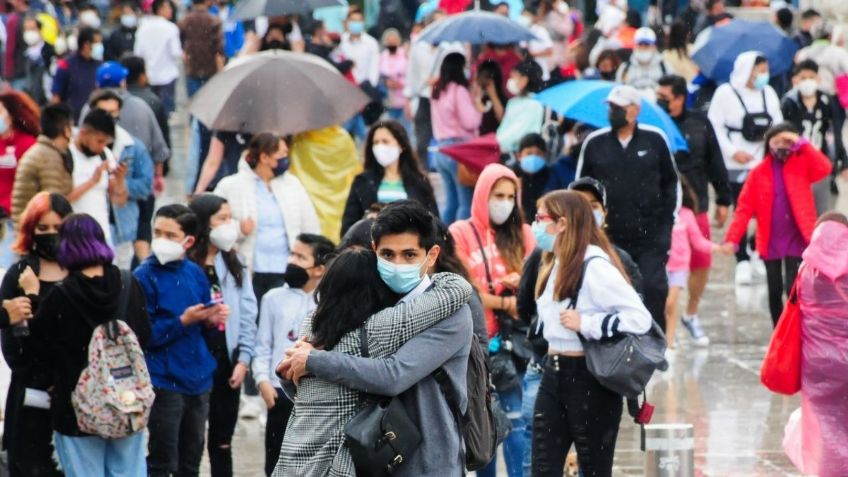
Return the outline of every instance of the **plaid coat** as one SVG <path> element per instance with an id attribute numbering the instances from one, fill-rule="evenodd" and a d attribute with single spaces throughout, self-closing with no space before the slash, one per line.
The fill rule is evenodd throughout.
<path id="1" fill-rule="evenodd" d="M 353 460 L 344 444 L 344 427 L 354 415 L 361 401 L 361 393 L 315 377 L 304 377 L 294 393 L 290 386 L 285 390 L 294 400 L 294 409 L 289 419 L 274 477 L 356 477 Z M 455 274 L 444 273 L 433 275 L 433 287 L 413 300 L 382 311 L 370 317 L 366 323 L 370 358 L 378 359 L 391 356 L 405 343 L 434 324 L 451 316 L 469 301 L 472 289 L 469 283 Z M 361 357 L 359 330 L 354 330 L 344 336 L 332 351 Z M 301 335 L 311 336 L 311 316 L 304 323 Z"/>

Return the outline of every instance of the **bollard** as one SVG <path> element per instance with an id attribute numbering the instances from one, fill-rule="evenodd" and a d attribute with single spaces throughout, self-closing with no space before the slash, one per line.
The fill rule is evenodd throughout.
<path id="1" fill-rule="evenodd" d="M 644 426 L 645 436 L 645 477 L 694 477 L 694 430 L 692 424 L 650 424 Z"/>

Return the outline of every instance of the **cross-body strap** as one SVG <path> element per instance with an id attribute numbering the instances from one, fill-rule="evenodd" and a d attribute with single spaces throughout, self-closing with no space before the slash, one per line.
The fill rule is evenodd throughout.
<path id="1" fill-rule="evenodd" d="M 595 259 L 599 259 L 603 257 L 597 256 L 592 256 L 584 261 L 580 276 L 577 283 L 574 291 L 574 295 L 571 300 L 571 301 L 567 307 L 567 309 L 575 310 L 580 291 L 582 287 L 588 267 L 589 263 Z"/>
<path id="2" fill-rule="evenodd" d="M 746 115 L 749 114 L 749 113 L 746 106 L 744 101 L 739 93 L 735 88 L 731 86 L 731 89 L 736 96 L 739 100 L 742 107 Z M 765 98 L 764 96 L 762 97 Z M 763 94 L 764 95 L 764 91 Z"/>
<path id="3" fill-rule="evenodd" d="M 489 292 L 493 295 L 495 294 L 493 282 L 490 270 L 487 256 L 485 252 L 483 244 L 481 238 L 475 225 L 470 221 L 468 222 L 471 227 L 479 248 L 482 256 L 486 274 Z"/>
<path id="4" fill-rule="evenodd" d="M 432 375 L 438 384 L 445 398 L 449 408 L 460 429 L 464 421 L 462 415 L 460 408 L 457 394 L 452 387 L 447 373 L 443 367 L 439 367 Z"/>

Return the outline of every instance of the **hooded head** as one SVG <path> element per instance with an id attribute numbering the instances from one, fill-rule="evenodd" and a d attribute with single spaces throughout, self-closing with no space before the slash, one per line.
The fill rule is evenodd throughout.
<path id="1" fill-rule="evenodd" d="M 515 193 L 513 214 L 520 214 L 521 207 L 520 198 L 520 184 L 518 179 L 514 172 L 509 168 L 500 164 L 489 164 L 482 172 L 475 186 L 473 195 L 471 211 L 471 219 L 476 227 L 482 231 L 492 229 L 493 225 L 490 219 L 490 210 L 489 203 L 492 199 L 492 191 L 496 184 L 502 179 L 510 181 L 514 184 L 514 193 Z"/>
<path id="2" fill-rule="evenodd" d="M 766 84 L 768 81 L 768 64 L 763 54 L 756 51 L 749 51 L 739 55 L 734 62 L 734 66 L 730 78 L 730 83 L 733 88 L 740 90 L 746 88 L 754 87 L 757 82 L 757 76 L 765 74 Z"/>
<path id="3" fill-rule="evenodd" d="M 813 233 L 810 244 L 803 253 L 803 261 L 832 280 L 848 275 L 848 249 L 844 246 L 848 241 L 848 220 L 844 215 L 837 213 L 823 215 Z"/>

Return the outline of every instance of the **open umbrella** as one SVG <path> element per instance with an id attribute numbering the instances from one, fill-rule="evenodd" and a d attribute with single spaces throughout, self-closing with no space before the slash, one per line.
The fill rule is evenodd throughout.
<path id="1" fill-rule="evenodd" d="M 329 63 L 315 55 L 274 50 L 253 55 L 234 61 L 222 72 L 212 77 L 194 96 L 188 110 L 210 129 L 238 132 L 255 133 L 268 130 L 283 134 L 289 134 L 318 129 L 331 125 L 340 124 L 357 114 L 370 100 L 359 88 L 349 82 Z"/>
<path id="2" fill-rule="evenodd" d="M 479 173 L 488 165 L 499 161 L 501 154 L 500 148 L 494 132 L 468 141 L 439 148 L 439 152 L 447 155 L 459 163 L 464 165 L 469 168 L 472 172 Z"/>
<path id="3" fill-rule="evenodd" d="M 734 20 L 726 25 L 715 27 L 711 30 L 708 40 L 694 53 L 692 58 L 700 68 L 702 73 L 709 78 L 721 83 L 728 81 L 733 68 L 734 61 L 742 53 L 749 51 L 759 51 L 768 59 L 770 72 L 775 75 L 789 71 L 793 64 L 793 58 L 799 47 L 797 43 L 775 26 L 770 23 L 744 20 Z"/>
<path id="4" fill-rule="evenodd" d="M 537 39 L 530 30 L 498 14 L 482 11 L 470 11 L 447 17 L 425 29 L 422 33 L 420 39 L 432 44 L 438 44 L 442 42 L 461 42 L 473 44 L 483 44 L 487 43 L 502 44 L 510 44 Z"/>
<path id="5" fill-rule="evenodd" d="M 565 117 L 586 123 L 592 126 L 600 128 L 609 126 L 608 111 L 605 101 L 609 93 L 616 84 L 611 82 L 596 80 L 577 80 L 559 84 L 543 91 L 536 95 L 535 99 Z M 653 126 L 662 130 L 668 138 L 673 151 L 688 150 L 687 142 L 669 115 L 655 104 L 643 99 L 638 121 L 644 124 Z"/>
<path id="6" fill-rule="evenodd" d="M 271 17 L 285 15 L 297 15 L 306 13 L 317 8 L 335 6 L 347 6 L 347 0 L 241 0 L 236 5 L 235 11 L 233 13 L 233 18 L 237 20 L 248 20 L 263 16 Z"/>

